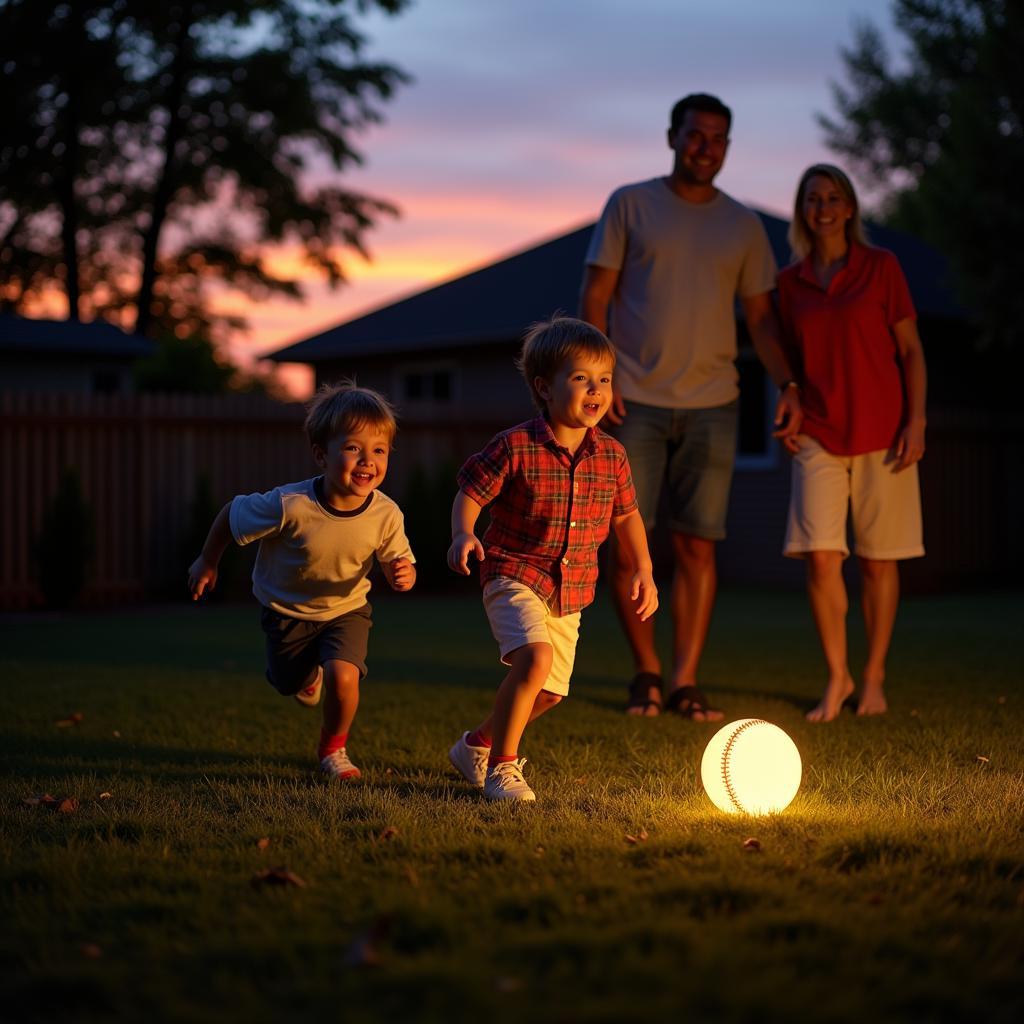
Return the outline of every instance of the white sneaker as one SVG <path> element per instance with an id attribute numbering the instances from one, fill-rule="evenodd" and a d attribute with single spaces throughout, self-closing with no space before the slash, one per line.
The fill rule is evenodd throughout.
<path id="1" fill-rule="evenodd" d="M 341 748 L 325 757 L 320 762 L 321 770 L 325 775 L 341 780 L 355 779 L 361 776 L 360 770 L 352 763 L 347 754 L 345 748 Z"/>
<path id="2" fill-rule="evenodd" d="M 525 757 L 515 761 L 500 763 L 488 769 L 483 790 L 484 797 L 490 800 L 536 801 L 535 794 L 525 781 L 522 769 L 526 762 Z"/>
<path id="3" fill-rule="evenodd" d="M 487 763 L 490 751 L 490 747 L 480 747 L 469 745 L 467 741 L 468 732 L 464 732 L 462 736 L 449 750 L 449 758 L 452 764 L 463 776 L 468 782 L 479 788 L 484 786 L 487 770 Z"/>
<path id="4" fill-rule="evenodd" d="M 306 688 L 295 693 L 294 697 L 296 701 L 307 706 L 316 706 L 319 702 L 321 697 L 323 678 L 323 667 L 319 665 L 317 676 L 314 682 Z"/>

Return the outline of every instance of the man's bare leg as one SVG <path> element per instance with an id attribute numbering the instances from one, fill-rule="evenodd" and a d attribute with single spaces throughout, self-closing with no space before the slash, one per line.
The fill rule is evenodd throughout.
<path id="1" fill-rule="evenodd" d="M 897 612 L 899 597 L 899 576 L 897 562 L 859 558 L 862 582 L 862 607 L 867 633 L 868 653 L 863 675 L 863 683 L 857 710 L 858 715 L 880 714 L 887 711 L 887 702 L 884 694 L 885 666 Z"/>
<path id="2" fill-rule="evenodd" d="M 674 571 L 672 589 L 673 643 L 674 661 L 669 693 L 683 686 L 697 686 L 699 662 L 705 646 L 717 590 L 717 573 L 714 541 L 672 530 L 671 539 L 674 561 Z M 714 710 L 693 710 L 689 715 L 696 721 L 716 721 L 723 717 L 722 711 Z"/>
<path id="3" fill-rule="evenodd" d="M 609 540 L 610 550 L 609 566 L 612 601 L 632 654 L 635 673 L 648 672 L 661 677 L 661 663 L 656 650 L 655 639 L 655 615 L 642 622 L 636 613 L 635 605 L 630 597 L 632 569 L 620 556 L 619 548 L 613 536 Z M 627 714 L 657 716 L 662 696 L 658 688 L 652 684 L 649 688 L 647 698 L 658 706 L 629 708 Z"/>
<path id="4" fill-rule="evenodd" d="M 848 608 L 848 598 L 842 574 L 843 554 L 838 551 L 812 551 L 807 553 L 808 593 L 812 611 L 828 669 L 828 682 L 820 703 L 806 715 L 811 722 L 830 722 L 838 716 L 844 702 L 853 692 L 854 684 L 848 668 L 846 620 Z"/>

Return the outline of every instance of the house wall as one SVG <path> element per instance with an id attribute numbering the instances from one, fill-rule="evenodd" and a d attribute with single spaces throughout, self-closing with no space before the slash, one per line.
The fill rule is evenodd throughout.
<path id="1" fill-rule="evenodd" d="M 50 355 L 43 359 L 37 358 L 31 359 L 5 354 L 2 361 L 2 388 L 14 391 L 97 393 L 127 394 L 134 390 L 134 381 L 131 364 L 122 359 L 97 357 L 86 360 Z"/>

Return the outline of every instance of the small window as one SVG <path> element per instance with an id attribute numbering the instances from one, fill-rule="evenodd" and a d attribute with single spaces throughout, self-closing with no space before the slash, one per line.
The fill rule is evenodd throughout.
<path id="1" fill-rule="evenodd" d="M 456 400 L 457 384 L 456 373 L 457 369 L 454 364 L 415 365 L 400 366 L 396 371 L 396 385 L 395 390 L 401 402 L 423 406 L 449 406 Z"/>
<path id="2" fill-rule="evenodd" d="M 121 392 L 121 374 L 115 370 L 98 370 L 93 373 L 92 378 L 92 387 L 93 393 L 100 394 L 116 394 Z"/>

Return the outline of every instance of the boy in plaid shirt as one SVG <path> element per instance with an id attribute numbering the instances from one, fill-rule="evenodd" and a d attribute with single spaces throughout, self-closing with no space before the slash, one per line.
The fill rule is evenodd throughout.
<path id="1" fill-rule="evenodd" d="M 518 365 L 542 414 L 499 434 L 465 463 L 458 475 L 459 490 L 452 509 L 452 541 L 447 560 L 452 570 L 468 576 L 470 555 L 479 559 L 484 605 L 504 664 L 510 668 L 496 695 L 492 712 L 476 729 L 463 734 L 448 753 L 452 764 L 489 799 L 531 801 L 536 797 L 524 778 L 517 745 L 527 724 L 559 703 L 568 692 L 582 609 L 592 602 L 598 573 L 597 550 L 612 528 L 633 570 L 631 596 L 642 621 L 655 612 L 658 602 L 644 525 L 639 514 L 625 450 L 597 426 L 611 404 L 615 351 L 603 333 L 583 321 L 564 317 L 536 325 L 526 336 Z M 483 507 L 491 504 L 491 520 L 482 542 L 472 532 Z"/>

